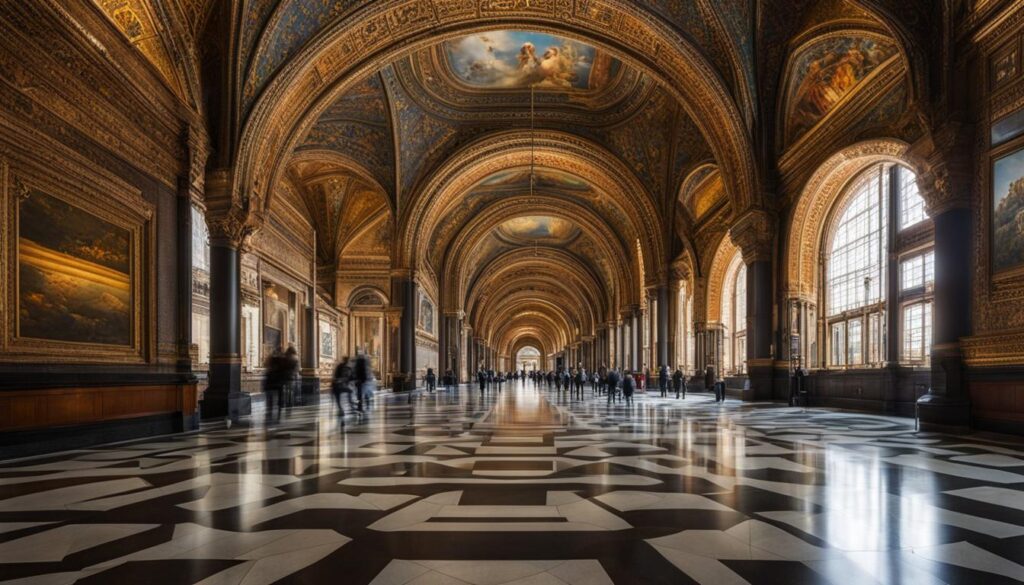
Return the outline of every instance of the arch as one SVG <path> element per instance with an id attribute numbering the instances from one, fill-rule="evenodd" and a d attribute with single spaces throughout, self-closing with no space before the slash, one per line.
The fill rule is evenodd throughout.
<path id="1" fill-rule="evenodd" d="M 275 184 L 287 157 L 326 107 L 361 77 L 391 61 L 442 40 L 499 28 L 527 28 L 582 40 L 614 53 L 625 62 L 655 78 L 678 100 L 706 138 L 728 182 L 728 192 L 740 210 L 758 202 L 758 169 L 744 118 L 718 73 L 691 40 L 632 0 L 593 0 L 582 10 L 565 3 L 541 3 L 508 9 L 481 4 L 477 10 L 429 4 L 411 4 L 406 0 L 382 0 L 363 7 L 345 19 L 340 19 L 303 46 L 278 72 L 258 96 L 241 129 L 234 158 L 235 179 L 230 196 L 238 208 L 252 210 L 266 207 L 267 201 L 257 201 L 261 197 L 271 198 L 267 186 Z"/>
<path id="2" fill-rule="evenodd" d="M 557 170 L 583 177 L 609 198 L 610 207 L 604 211 L 617 215 L 614 219 L 629 242 L 638 237 L 642 242 L 650 274 L 657 274 L 659 264 L 667 261 L 663 231 L 646 228 L 663 224 L 655 198 L 649 194 L 632 171 L 614 155 L 593 142 L 564 132 L 548 131 L 533 134 L 522 131 L 504 131 L 483 137 L 466 146 L 439 166 L 428 182 L 415 190 L 398 221 L 398 233 L 403 235 L 396 243 L 396 266 L 416 266 L 418 243 L 432 237 L 441 218 L 449 216 L 468 193 L 482 181 L 498 172 L 519 167 Z M 591 216 L 596 212 L 577 205 Z"/>
<path id="3" fill-rule="evenodd" d="M 633 271 L 628 268 L 634 266 L 622 248 L 610 244 L 604 236 L 612 232 L 612 228 L 585 206 L 562 200 L 553 200 L 542 196 L 531 199 L 525 197 L 502 201 L 490 207 L 465 227 L 452 245 L 445 261 L 446 265 L 443 273 L 447 275 L 445 286 L 450 302 L 463 303 L 467 297 L 471 277 L 482 270 L 482 266 L 470 266 L 466 261 L 470 254 L 495 227 L 504 221 L 527 214 L 535 214 L 555 217 L 574 222 L 588 236 L 603 255 L 611 261 L 611 266 L 623 268 L 614 275 L 614 292 L 625 291 L 629 278 Z M 568 256 L 555 253 L 553 248 L 545 248 L 544 258 L 566 260 Z M 594 283 L 601 283 L 603 275 L 592 273 Z M 541 249 L 527 251 L 541 258 Z M 449 307 L 450 310 L 458 310 L 463 307 Z M 567 267 L 575 262 L 566 262 Z"/>
<path id="4" fill-rule="evenodd" d="M 729 268 L 737 256 L 741 254 L 740 250 L 733 242 L 729 235 L 725 233 L 714 255 L 708 274 L 706 289 L 707 300 L 705 307 L 707 323 L 721 323 L 723 318 L 721 313 L 722 303 L 722 297 L 726 290 L 726 279 Z"/>
<path id="5" fill-rule="evenodd" d="M 377 287 L 370 285 L 363 285 L 353 289 L 347 299 L 346 306 L 350 308 L 359 306 L 366 307 L 387 307 L 390 303 L 388 295 L 384 291 Z M 374 296 L 381 304 L 371 304 L 363 301 L 374 299 Z"/>
<path id="6" fill-rule="evenodd" d="M 897 139 L 877 139 L 858 143 L 841 150 L 830 157 L 816 170 L 803 189 L 791 217 L 784 256 L 786 260 L 786 293 L 792 297 L 801 298 L 814 302 L 817 298 L 820 276 L 817 269 L 821 246 L 827 225 L 827 217 L 844 192 L 847 185 L 866 169 L 879 162 L 893 162 L 909 167 L 920 176 L 919 170 L 907 157 L 908 144 Z"/>

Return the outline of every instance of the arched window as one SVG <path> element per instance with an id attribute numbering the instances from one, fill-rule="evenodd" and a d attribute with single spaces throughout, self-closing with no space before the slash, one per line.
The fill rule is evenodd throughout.
<path id="1" fill-rule="evenodd" d="M 724 372 L 728 373 L 741 374 L 746 371 L 746 341 L 747 315 L 746 266 L 742 258 L 741 254 L 737 253 L 729 265 L 725 279 L 725 289 L 722 299 L 722 315 L 724 328 L 723 335 L 723 360 Z"/>
<path id="2" fill-rule="evenodd" d="M 898 350 L 900 362 L 921 365 L 927 361 L 931 343 L 931 289 L 934 260 L 929 237 L 921 231 L 928 227 L 923 201 L 918 191 L 915 174 L 903 166 L 892 164 L 878 164 L 865 171 L 848 187 L 834 213 L 825 247 L 824 294 L 828 366 L 842 368 L 884 365 Z M 895 326 L 899 329 L 900 350 L 887 349 L 887 316 L 890 311 L 901 311 L 902 317 Z M 900 237 L 904 231 L 917 237 Z M 889 282 L 898 277 L 899 283 Z"/>

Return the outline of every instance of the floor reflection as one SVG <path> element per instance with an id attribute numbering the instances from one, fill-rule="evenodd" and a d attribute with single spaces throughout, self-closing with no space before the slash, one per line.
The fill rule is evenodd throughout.
<path id="1" fill-rule="evenodd" d="M 582 401 L 519 382 L 482 394 L 474 387 L 407 398 L 380 394 L 366 416 L 339 416 L 331 402 L 289 410 L 278 423 L 266 424 L 259 407 L 243 425 L 211 424 L 198 433 L 87 449 L 0 465 L 0 581 L 22 583 L 120 582 L 132 579 L 148 583 L 319 583 L 447 583 L 1016 583 L 1024 580 L 1024 447 L 1008 437 L 959 437 L 913 432 L 912 421 L 854 413 L 713 401 L 710 396 L 690 394 L 683 400 L 640 395 L 632 408 L 588 393 Z"/>

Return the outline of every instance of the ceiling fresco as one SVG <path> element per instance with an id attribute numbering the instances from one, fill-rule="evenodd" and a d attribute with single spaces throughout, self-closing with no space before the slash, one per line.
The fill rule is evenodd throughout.
<path id="1" fill-rule="evenodd" d="M 895 44 L 879 36 L 866 33 L 851 33 L 829 36 L 816 40 L 799 51 L 792 60 L 786 101 L 788 105 L 786 127 L 789 141 L 796 140 L 819 122 L 876 69 L 897 54 L 897 48 Z"/>
<path id="2" fill-rule="evenodd" d="M 533 174 L 534 190 L 556 191 L 585 196 L 595 196 L 596 192 L 592 186 L 584 180 L 561 170 L 553 169 L 536 169 Z M 517 194 L 529 193 L 531 176 L 529 168 L 516 168 L 499 171 L 478 184 L 477 191 L 506 191 Z"/>
<path id="3" fill-rule="evenodd" d="M 579 235 L 579 228 L 569 221 L 559 218 L 547 216 L 525 216 L 511 219 L 500 225 L 497 229 L 498 234 L 506 241 L 511 243 L 526 244 L 565 245 Z"/>
<path id="4" fill-rule="evenodd" d="M 459 80 L 471 86 L 489 89 L 516 89 L 532 87 L 544 91 L 596 91 L 608 86 L 621 70 L 621 62 L 593 46 L 574 40 L 539 32 L 502 30 L 467 36 L 445 43 L 444 50 L 451 68 Z"/>

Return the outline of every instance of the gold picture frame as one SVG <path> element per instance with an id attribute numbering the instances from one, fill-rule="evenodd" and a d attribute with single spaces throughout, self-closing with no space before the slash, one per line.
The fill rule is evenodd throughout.
<path id="1" fill-rule="evenodd" d="M 0 337 L 0 361 L 42 363 L 142 364 L 150 362 L 155 355 L 155 264 L 154 247 L 155 237 L 154 206 L 143 198 L 140 192 L 116 178 L 62 158 L 60 168 L 51 168 L 40 161 L 0 158 L 0 218 L 4 281 L 0 288 L 4 302 L 0 309 L 3 331 Z M 91 262 L 49 248 L 23 236 L 29 230 L 20 225 L 20 217 L 30 204 L 38 209 L 59 209 L 69 216 L 92 220 L 92 230 L 105 226 L 118 245 L 126 247 L 118 256 L 113 270 L 103 265 L 103 261 Z M 75 331 L 61 331 L 49 337 L 45 336 L 47 321 L 27 323 L 33 311 L 40 312 L 39 306 L 57 308 L 53 323 L 82 317 L 69 307 L 45 298 L 32 305 L 26 304 L 47 295 L 36 288 L 37 280 L 33 270 L 56 273 L 74 283 L 86 282 L 97 286 L 96 294 L 108 301 L 99 312 L 94 340 L 83 337 L 94 323 L 88 320 Z M 118 313 L 123 307 L 127 321 L 127 332 Z M 103 321 L 104 309 L 107 313 L 114 325 Z M 104 250 L 96 251 L 97 258 L 104 258 Z"/>

